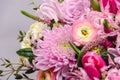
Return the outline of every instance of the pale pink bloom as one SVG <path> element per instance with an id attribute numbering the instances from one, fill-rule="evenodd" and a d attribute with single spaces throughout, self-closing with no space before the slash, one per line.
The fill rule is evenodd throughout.
<path id="1" fill-rule="evenodd" d="M 65 80 L 91 80 L 83 68 L 80 68 L 76 70 L 71 71 L 73 72 L 68 72 L 66 75 Z"/>
<path id="2" fill-rule="evenodd" d="M 105 80 L 120 80 L 120 70 L 119 70 L 115 68 L 114 69 L 110 69 L 108 72 L 107 77 L 106 76 Z"/>
<path id="3" fill-rule="evenodd" d="M 39 70 L 39 71 L 37 75 L 37 80 L 56 80 L 56 74 L 57 73 L 53 72 L 54 71 L 50 69 L 45 71 Z"/>
<path id="4" fill-rule="evenodd" d="M 119 57 L 120 55 L 120 33 L 118 33 L 117 36 L 116 44 L 116 48 L 108 48 L 108 52 L 114 55 L 115 57 Z"/>
<path id="5" fill-rule="evenodd" d="M 43 31 L 44 38 L 42 39 L 44 40 L 38 39 L 40 40 L 37 40 L 36 48 L 33 49 L 33 52 L 36 57 L 35 60 L 37 63 L 35 64 L 36 68 L 43 70 L 48 70 L 46 69 L 54 68 L 54 71 L 58 71 L 67 66 L 69 66 L 69 68 L 73 67 L 76 61 L 75 57 L 75 53 L 69 44 L 69 40 L 71 43 L 71 37 L 70 35 L 71 27 L 68 25 L 64 26 L 62 26 L 58 28 L 54 27 L 53 28 L 52 30 L 47 30 L 47 29 Z"/>
<path id="6" fill-rule="evenodd" d="M 57 1 L 59 0 L 46 0 L 40 7 L 37 11 L 37 15 L 41 18 L 43 19 L 47 18 L 51 19 L 55 19 L 55 21 L 56 21 L 60 20 L 70 24 L 74 22 L 76 20 L 80 18 L 81 14 L 86 12 L 90 7 L 90 1 L 88 0 L 64 0 L 64 1 L 60 3 L 60 2 Z"/>
<path id="7" fill-rule="evenodd" d="M 100 73 L 100 69 L 104 67 L 105 66 L 106 66 L 105 62 L 102 58 L 101 56 L 94 52 L 88 52 L 83 56 L 82 61 L 82 63 L 85 70 L 89 76 L 92 80 L 95 78 L 96 78 L 100 79 L 101 75 Z"/>
<path id="8" fill-rule="evenodd" d="M 84 45 L 94 40 L 98 37 L 98 33 L 97 35 L 98 31 L 98 29 L 96 27 L 93 23 L 93 22 L 89 20 L 82 19 L 80 20 L 74 21 L 76 22 L 72 25 L 72 29 L 71 33 L 73 40 L 76 45 Z"/>

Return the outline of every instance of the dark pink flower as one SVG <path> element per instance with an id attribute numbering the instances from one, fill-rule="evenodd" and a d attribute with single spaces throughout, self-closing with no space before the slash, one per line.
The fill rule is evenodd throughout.
<path id="1" fill-rule="evenodd" d="M 85 54 L 82 59 L 82 63 L 85 70 L 89 76 L 92 80 L 95 78 L 100 78 L 101 77 L 100 73 L 100 69 L 106 65 L 104 61 L 101 56 L 94 52 L 89 52 Z"/>
<path id="2" fill-rule="evenodd" d="M 116 14 L 118 10 L 117 3 L 118 1 L 120 4 L 120 0 L 101 0 L 102 2 L 103 7 L 105 8 L 107 5 L 109 7 L 109 11 L 112 13 L 115 13 Z"/>

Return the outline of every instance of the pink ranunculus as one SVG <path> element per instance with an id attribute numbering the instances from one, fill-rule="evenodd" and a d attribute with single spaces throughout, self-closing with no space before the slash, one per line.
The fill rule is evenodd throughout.
<path id="1" fill-rule="evenodd" d="M 37 80 L 56 80 L 56 73 L 52 71 L 54 70 L 49 69 L 50 70 L 42 71 L 40 69 L 39 73 L 38 71 Z"/>
<path id="2" fill-rule="evenodd" d="M 94 40 L 98 37 L 98 33 L 97 35 L 98 31 L 98 29 L 96 27 L 93 23 L 92 21 L 85 19 L 81 19 L 74 22 L 76 23 L 73 23 L 72 28 L 71 35 L 74 43 L 79 46 L 80 45 L 84 45 Z"/>
<path id="3" fill-rule="evenodd" d="M 95 78 L 100 78 L 101 77 L 100 70 L 102 68 L 106 65 L 104 61 L 101 56 L 94 52 L 88 52 L 83 56 L 82 61 L 82 63 L 85 70 L 89 76 L 92 80 Z"/>
<path id="4" fill-rule="evenodd" d="M 120 3 L 120 0 L 101 0 L 102 2 L 103 7 L 105 8 L 107 5 L 109 7 L 109 11 L 112 13 L 116 14 L 118 10 L 117 2 L 118 3 Z"/>
<path id="5" fill-rule="evenodd" d="M 105 80 L 120 80 L 120 70 L 119 70 L 115 68 L 114 69 L 110 69 L 108 72 L 107 77 L 106 76 Z"/>

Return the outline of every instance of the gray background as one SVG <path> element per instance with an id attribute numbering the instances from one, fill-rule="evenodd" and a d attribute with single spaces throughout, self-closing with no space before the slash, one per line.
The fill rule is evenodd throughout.
<path id="1" fill-rule="evenodd" d="M 31 13 L 36 12 L 31 9 L 35 6 L 29 4 L 33 1 L 31 0 L 0 0 L 0 57 L 9 59 L 10 60 L 14 62 L 17 62 L 18 60 L 18 56 L 16 54 L 16 49 L 17 51 L 20 47 L 20 44 L 18 40 L 17 41 L 17 37 L 20 29 L 21 30 L 27 31 L 32 22 L 34 22 L 34 21 L 26 17 L 20 13 L 20 10 L 25 10 Z M 34 1 L 38 3 L 36 4 L 40 4 L 41 2 L 41 0 L 36 0 Z M 14 80 L 14 78 L 10 78 L 9 80 Z M 33 75 L 34 78 L 37 75 Z M 4 80 L 6 79 L 1 79 Z M 1 67 L 0 69 L 2 69 Z"/>

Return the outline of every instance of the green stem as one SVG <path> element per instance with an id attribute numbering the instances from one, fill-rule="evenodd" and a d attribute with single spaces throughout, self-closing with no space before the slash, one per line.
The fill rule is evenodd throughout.
<path id="1" fill-rule="evenodd" d="M 84 54 L 83 52 L 80 52 L 78 56 L 77 61 L 78 66 L 82 66 L 82 58 Z"/>
<path id="2" fill-rule="evenodd" d="M 69 42 L 70 45 L 77 55 L 79 55 L 80 54 L 80 50 L 71 42 Z"/>
<path id="3" fill-rule="evenodd" d="M 36 16 L 27 12 L 23 10 L 21 10 L 21 13 L 26 16 L 34 20 L 38 21 L 42 21 L 43 23 L 43 20 L 42 20 Z"/>

